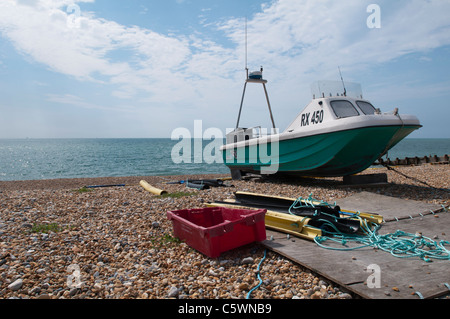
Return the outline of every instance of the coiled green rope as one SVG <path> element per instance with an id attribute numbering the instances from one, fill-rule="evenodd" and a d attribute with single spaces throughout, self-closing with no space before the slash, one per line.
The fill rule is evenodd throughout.
<path id="1" fill-rule="evenodd" d="M 356 218 L 360 220 L 361 228 L 364 234 L 348 234 L 340 232 L 331 222 L 325 220 L 321 220 L 335 231 L 326 231 L 322 229 L 322 233 L 328 235 L 316 236 L 314 239 L 315 243 L 321 247 L 328 249 L 346 251 L 359 249 L 367 247 L 371 247 L 388 252 L 394 257 L 405 258 L 418 257 L 427 262 L 431 262 L 433 259 L 450 260 L 450 252 L 444 245 L 450 245 L 450 241 L 442 241 L 437 242 L 420 234 L 414 234 L 408 233 L 398 230 L 394 233 L 384 235 L 380 235 L 378 231 L 381 227 L 381 225 L 369 222 L 365 219 L 361 218 L 358 213 L 348 218 Z M 294 202 L 289 210 L 310 205 L 314 208 L 313 200 L 323 205 L 334 206 L 325 202 L 314 200 L 311 194 L 308 199 L 299 198 Z M 338 243 L 345 247 L 342 248 L 326 246 L 323 243 L 327 241 Z M 348 243 L 356 243 L 360 246 L 348 247 Z"/>
<path id="2" fill-rule="evenodd" d="M 450 252 L 444 245 L 450 245 L 450 242 L 444 241 L 437 242 L 427 237 L 421 235 L 408 233 L 398 230 L 393 234 L 379 235 L 376 230 L 365 235 L 358 235 L 336 234 L 332 237 L 324 236 L 318 236 L 313 240 L 321 247 L 334 250 L 354 250 L 366 247 L 371 247 L 391 253 L 394 257 L 403 258 L 418 257 L 427 262 L 431 262 L 432 259 L 450 260 Z M 327 246 L 321 244 L 328 240 L 339 242 L 345 247 L 350 242 L 355 242 L 363 245 L 355 247 L 339 248 Z"/>
<path id="3" fill-rule="evenodd" d="M 318 205 L 323 205 L 332 207 L 331 206 L 331 205 L 326 202 L 320 200 L 314 199 L 312 194 L 310 194 L 308 198 L 304 199 L 301 197 L 297 198 L 294 202 L 290 207 L 289 209 L 289 213 L 292 214 L 291 210 L 303 207 L 310 207 L 315 208 L 314 202 L 318 203 Z M 336 203 L 333 205 L 336 206 Z"/>

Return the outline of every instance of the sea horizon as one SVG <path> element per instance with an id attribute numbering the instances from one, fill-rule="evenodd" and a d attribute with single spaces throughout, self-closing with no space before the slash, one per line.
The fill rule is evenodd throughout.
<path id="1" fill-rule="evenodd" d="M 14 181 L 79 178 L 150 176 L 196 175 L 211 174 L 229 174 L 229 168 L 224 164 L 219 162 L 207 163 L 203 160 L 202 154 L 192 150 L 191 160 L 179 163 L 174 163 L 171 154 L 173 148 L 180 140 L 160 137 L 148 138 L 101 138 L 68 138 L 57 138 L 0 138 L 0 181 Z M 387 156 L 383 157 L 392 159 L 409 157 L 442 156 L 450 154 L 450 138 L 406 138 L 388 152 Z M 203 148 L 213 141 L 204 139 Z"/>

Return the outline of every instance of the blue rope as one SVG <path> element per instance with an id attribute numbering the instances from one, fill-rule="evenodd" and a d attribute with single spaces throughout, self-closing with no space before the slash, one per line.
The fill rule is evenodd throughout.
<path id="1" fill-rule="evenodd" d="M 420 299 L 424 299 L 423 295 L 418 291 L 417 290 L 414 294 L 418 295 Z"/>
<path id="2" fill-rule="evenodd" d="M 398 230 L 392 234 L 381 235 L 377 232 L 382 226 L 368 221 L 360 216 L 359 212 L 355 214 L 346 214 L 352 219 L 356 218 L 360 220 L 361 228 L 364 234 L 346 234 L 341 232 L 329 221 L 321 219 L 320 221 L 331 227 L 335 231 L 326 231 L 322 229 L 322 233 L 328 235 L 316 236 L 314 240 L 318 246 L 328 249 L 346 251 L 359 249 L 367 247 L 373 247 L 391 253 L 394 257 L 403 258 L 418 257 L 427 262 L 431 262 L 432 259 L 450 260 L 450 252 L 444 245 L 450 245 L 450 241 L 440 241 L 439 243 L 427 237 L 408 233 Z M 320 203 L 320 205 L 326 205 L 330 207 L 336 206 L 336 203 L 331 205 L 323 201 L 313 199 L 311 194 L 306 200 L 300 197 L 293 203 L 289 209 L 289 213 L 292 214 L 291 209 L 309 206 L 315 208 L 313 201 Z M 327 240 L 332 242 L 339 243 L 345 247 L 339 248 L 322 245 Z M 360 246 L 352 247 L 347 246 L 350 241 L 361 245 Z M 448 210 L 443 206 L 445 211 Z"/>
<path id="3" fill-rule="evenodd" d="M 303 207 L 310 207 L 315 208 L 313 201 L 318 203 L 319 207 L 321 205 L 325 205 L 330 207 L 332 206 L 336 206 L 336 203 L 333 205 L 328 204 L 328 203 L 321 200 L 314 199 L 312 196 L 312 194 L 311 193 L 307 199 L 303 199 L 302 197 L 297 198 L 290 207 L 289 209 L 289 213 L 293 215 L 295 215 L 290 211 L 293 209 L 295 209 Z"/>
<path id="4" fill-rule="evenodd" d="M 259 288 L 263 282 L 260 275 L 260 268 L 262 264 L 266 258 L 267 248 L 264 253 L 264 256 L 258 265 L 257 270 L 257 277 L 259 281 L 259 284 L 253 288 L 249 291 L 246 297 L 246 299 L 250 299 L 251 293 L 255 290 Z"/>
<path id="5" fill-rule="evenodd" d="M 332 236 L 318 236 L 313 240 L 321 247 L 334 250 L 354 250 L 366 247 L 373 247 L 391 253 L 394 257 L 403 258 L 418 257 L 427 262 L 431 262 L 432 259 L 450 260 L 450 251 L 444 247 L 450 244 L 450 242 L 444 241 L 437 242 L 427 237 L 420 235 L 407 233 L 399 230 L 392 234 L 380 235 L 377 233 L 381 225 L 369 225 L 366 220 L 359 217 L 361 221 L 362 227 L 365 235 L 355 235 L 339 233 L 328 233 Z M 335 242 L 341 242 L 342 246 L 346 246 L 346 248 L 340 248 L 325 246 L 322 243 L 328 240 Z M 363 245 L 356 247 L 348 247 L 346 243 L 355 242 Z"/>

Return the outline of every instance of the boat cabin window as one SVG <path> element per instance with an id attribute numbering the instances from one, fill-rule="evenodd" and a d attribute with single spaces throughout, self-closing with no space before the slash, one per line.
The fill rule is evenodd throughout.
<path id="1" fill-rule="evenodd" d="M 375 114 L 376 111 L 374 106 L 371 104 L 367 102 L 363 101 L 358 101 L 356 102 L 358 106 L 361 109 L 365 115 L 370 115 Z"/>
<path id="2" fill-rule="evenodd" d="M 338 118 L 344 118 L 348 117 L 357 116 L 359 115 L 359 113 L 356 108 L 355 108 L 351 102 L 344 100 L 338 100 L 334 101 L 331 101 L 331 106 L 335 114 Z"/>

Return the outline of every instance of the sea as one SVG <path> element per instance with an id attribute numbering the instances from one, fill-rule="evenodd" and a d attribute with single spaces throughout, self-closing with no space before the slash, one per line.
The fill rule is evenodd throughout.
<path id="1" fill-rule="evenodd" d="M 191 140 L 190 157 L 187 144 L 183 145 L 184 158 L 180 159 L 180 152 L 175 152 L 176 156 L 174 161 L 173 149 L 180 150 L 180 141 L 167 138 L 142 138 L 130 139 L 126 138 L 110 139 L 94 138 L 96 139 L 0 139 L 0 181 L 34 180 L 97 177 L 140 176 L 158 176 L 208 174 L 229 174 L 229 169 L 219 161 L 205 160 L 202 156 L 203 152 L 209 148 L 214 150 L 206 154 L 216 155 L 211 141 L 203 140 L 198 144 Z M 450 139 L 428 139 L 406 138 L 388 152 L 388 157 L 392 159 L 409 157 L 442 156 L 450 153 Z"/>

